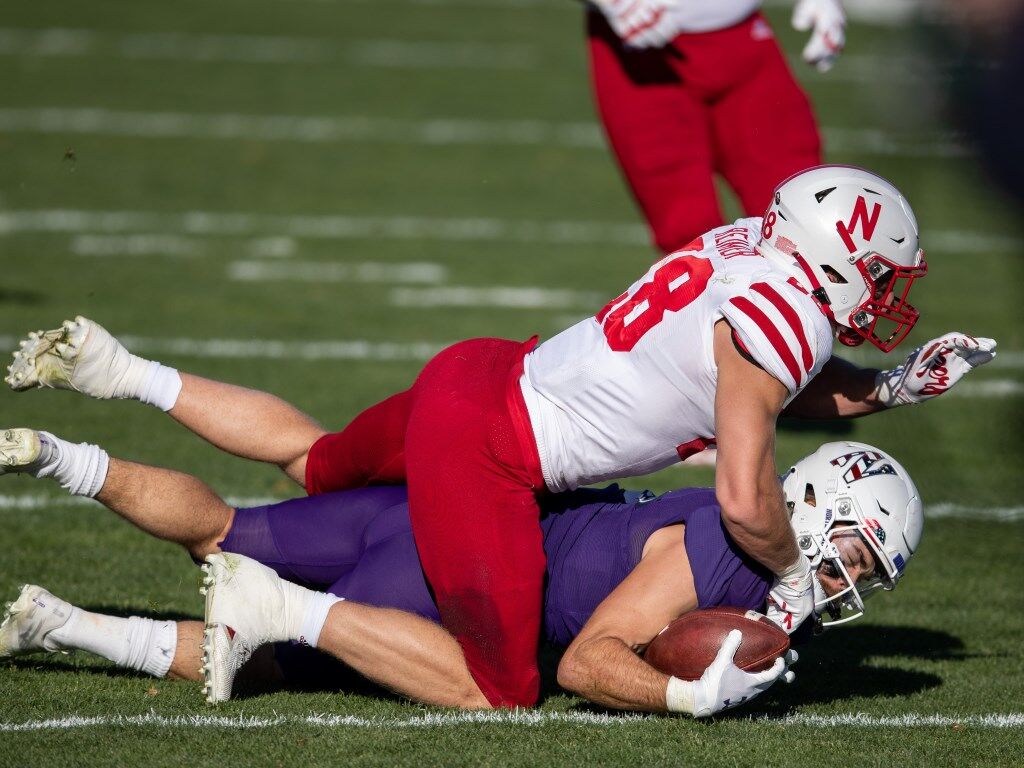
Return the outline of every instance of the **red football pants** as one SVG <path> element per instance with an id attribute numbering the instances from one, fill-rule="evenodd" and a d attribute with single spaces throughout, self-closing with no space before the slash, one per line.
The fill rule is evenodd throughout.
<path id="1" fill-rule="evenodd" d="M 714 173 L 720 173 L 735 191 L 747 215 L 761 215 L 768 206 L 775 186 L 796 172 L 821 163 L 820 141 L 810 103 L 791 73 L 768 24 L 759 12 L 738 25 L 717 31 L 679 35 L 665 49 L 626 49 L 599 12 L 587 13 L 592 82 L 599 112 L 607 135 L 633 193 L 646 216 L 656 245 L 666 253 L 682 248 L 687 242 L 724 223 L 714 184 Z"/>
<path id="2" fill-rule="evenodd" d="M 306 472 L 307 492 L 314 494 L 378 483 L 407 483 L 412 526 L 423 570 L 434 593 L 443 625 L 454 635 L 462 647 L 470 672 L 489 701 L 496 706 L 533 706 L 540 692 L 537 653 L 540 633 L 545 560 L 536 494 L 544 488 L 536 446 L 518 384 L 523 358 L 534 344 L 492 339 L 479 339 L 457 343 L 430 360 L 411 388 L 363 411 L 341 432 L 324 436 L 309 449 Z"/>

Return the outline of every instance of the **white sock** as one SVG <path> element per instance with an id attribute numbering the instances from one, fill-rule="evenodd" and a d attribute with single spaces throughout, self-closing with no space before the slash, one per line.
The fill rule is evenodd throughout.
<path id="1" fill-rule="evenodd" d="M 330 610 L 333 605 L 345 599 L 328 593 L 320 592 L 314 592 L 304 613 L 300 626 L 298 635 L 295 639 L 299 642 L 314 648 L 318 647 L 319 638 L 328 616 Z"/>
<path id="2" fill-rule="evenodd" d="M 61 627 L 50 632 L 47 638 L 48 643 L 54 644 L 61 650 L 81 650 L 96 654 L 115 663 L 119 666 L 143 672 L 159 678 L 166 676 L 174 658 L 177 640 L 177 627 L 174 621 L 160 621 L 139 617 L 122 618 L 92 613 L 73 606 L 69 620 Z"/>
<path id="3" fill-rule="evenodd" d="M 331 606 L 344 599 L 331 594 L 320 592 L 280 579 L 280 590 L 283 602 L 284 625 L 280 627 L 281 636 L 272 638 L 274 640 L 295 641 L 311 647 L 317 647 L 320 635 Z"/>
<path id="4" fill-rule="evenodd" d="M 171 410 L 175 404 L 182 388 L 181 378 L 177 370 L 163 365 L 154 361 L 146 361 L 145 373 L 134 396 L 144 403 L 156 406 L 165 412 Z"/>
<path id="5" fill-rule="evenodd" d="M 52 477 L 73 495 L 93 497 L 100 491 L 106 478 L 110 459 L 104 450 L 95 445 L 86 443 L 73 444 L 63 440 L 47 432 L 39 431 L 41 447 L 39 458 L 35 464 L 35 468 L 29 470 L 37 477 Z"/>

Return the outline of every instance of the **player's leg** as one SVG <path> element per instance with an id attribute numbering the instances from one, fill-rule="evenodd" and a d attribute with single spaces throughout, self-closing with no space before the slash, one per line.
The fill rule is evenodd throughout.
<path id="1" fill-rule="evenodd" d="M 354 568 L 328 590 L 335 594 L 345 596 L 346 600 L 332 606 L 319 636 L 318 647 L 379 685 L 416 700 L 436 705 L 478 709 L 491 707 L 468 670 L 462 649 L 454 637 L 439 625 L 439 617 L 421 568 L 405 504 L 375 521 L 367 530 L 368 545 Z"/>
<path id="2" fill-rule="evenodd" d="M 411 402 L 411 391 L 404 391 L 388 398 L 365 410 L 353 419 L 342 431 L 324 435 L 311 446 L 305 460 L 305 488 L 310 494 L 364 487 L 375 484 L 397 484 L 405 482 L 405 440 Z"/>
<path id="3" fill-rule="evenodd" d="M 85 443 L 73 444 L 47 432 L 18 428 L 0 432 L 0 473 L 18 472 L 41 478 L 53 478 L 72 494 L 93 498 L 150 535 L 182 545 L 197 559 L 217 550 L 217 545 L 230 527 L 234 510 L 204 483 L 195 477 L 175 471 L 112 458 L 98 446 Z"/>
<path id="4" fill-rule="evenodd" d="M 599 12 L 589 12 L 587 16 L 592 83 L 599 114 L 611 145 L 631 189 L 646 217 L 658 248 L 666 253 L 683 247 L 695 238 L 723 223 L 713 179 L 713 162 L 708 110 L 692 93 L 672 67 L 672 49 L 638 50 L 625 47 Z"/>
<path id="5" fill-rule="evenodd" d="M 233 571 L 219 566 L 211 568 L 213 596 L 210 603 L 207 664 L 211 697 L 220 701 L 230 695 L 233 677 L 245 649 L 259 644 L 252 637 L 266 641 L 299 640 L 325 651 L 374 682 L 421 701 L 448 706 L 487 707 L 487 702 L 471 678 L 457 641 L 437 625 L 438 615 L 421 570 L 409 520 L 404 486 L 381 486 L 306 497 L 266 507 L 237 510 L 234 524 L 221 545 L 225 553 L 246 555 L 290 581 L 322 585 L 331 593 L 347 599 L 332 606 L 303 588 L 287 584 L 246 560 Z M 234 631 L 233 637 L 215 628 L 227 621 Z M 261 608 L 267 604 L 280 606 L 269 613 Z"/>
<path id="6" fill-rule="evenodd" d="M 180 393 L 168 414 L 178 422 L 219 449 L 240 457 L 276 465 L 298 484 L 304 485 L 306 459 L 309 448 L 327 432 L 310 417 L 282 399 L 268 393 L 208 379 L 182 372 Z"/>
<path id="7" fill-rule="evenodd" d="M 757 14 L 750 22 L 720 33 L 721 44 L 710 50 L 722 71 L 731 74 L 733 83 L 715 103 L 712 110 L 716 165 L 737 194 L 747 215 L 760 216 L 769 205 L 774 188 L 791 175 L 822 162 L 820 138 L 809 99 L 795 79 L 765 20 Z M 759 29 L 764 31 L 759 35 L 751 34 Z"/>
<path id="8" fill-rule="evenodd" d="M 31 653 L 83 651 L 98 655 L 122 667 L 139 671 L 159 678 L 167 676 L 193 680 L 199 679 L 202 626 L 199 622 L 162 621 L 136 616 L 125 618 L 89 612 L 75 606 L 36 585 L 26 585 L 6 610 L 0 623 L 0 659 Z"/>
<path id="9" fill-rule="evenodd" d="M 34 332 L 21 342 L 5 380 L 16 392 L 40 387 L 75 390 L 99 399 L 134 399 L 159 407 L 184 426 L 222 450 L 244 458 L 275 464 L 301 484 L 304 476 L 306 451 L 325 431 L 309 417 L 273 395 L 188 374 L 132 354 L 114 337 L 96 322 L 79 317 L 54 330 Z"/>
<path id="10" fill-rule="evenodd" d="M 421 604 L 402 606 L 411 610 L 375 606 L 308 589 L 280 578 L 273 570 L 245 557 L 229 553 L 210 556 L 204 569 L 207 603 L 203 661 L 207 699 L 213 703 L 230 699 L 236 675 L 255 650 L 268 643 L 294 641 L 324 651 L 375 682 L 424 703 L 465 708 L 488 708 L 488 703 L 472 679 L 458 642 L 435 622 L 421 615 L 434 610 L 415 556 L 415 547 L 411 545 L 404 559 L 384 558 L 390 568 L 376 592 L 408 579 L 420 581 Z M 333 591 L 348 592 L 346 584 L 332 586 Z M 402 600 L 389 593 L 388 601 Z"/>
<path id="11" fill-rule="evenodd" d="M 523 345 L 492 340 L 469 341 L 439 356 L 423 371 L 414 388 L 416 396 L 407 434 L 407 464 L 410 516 L 422 567 L 435 596 L 442 623 L 458 640 L 475 681 L 493 706 L 533 706 L 539 691 L 537 656 L 545 559 L 534 488 L 542 488 L 538 460 L 528 461 L 510 411 L 509 397 L 516 384 L 512 372 L 526 350 Z M 536 465 L 536 475 L 525 469 Z"/>

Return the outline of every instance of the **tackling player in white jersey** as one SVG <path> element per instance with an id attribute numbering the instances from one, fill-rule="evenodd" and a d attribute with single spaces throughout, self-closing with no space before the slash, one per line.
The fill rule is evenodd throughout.
<path id="1" fill-rule="evenodd" d="M 410 518 L 425 575 L 434 593 L 442 623 L 461 645 L 469 671 L 492 706 L 532 706 L 538 693 L 537 651 L 545 562 L 540 533 L 538 495 L 604 479 L 654 471 L 717 439 L 716 493 L 726 528 L 738 546 L 777 575 L 768 614 L 792 632 L 814 609 L 810 564 L 797 546 L 775 472 L 774 425 L 780 412 L 807 417 L 850 417 L 933 397 L 994 355 L 995 342 L 952 333 L 913 352 L 903 366 L 881 372 L 830 359 L 832 334 L 849 345 L 867 341 L 887 351 L 903 339 L 918 317 L 906 300 L 911 283 L 926 273 L 916 222 L 906 201 L 888 181 L 861 169 L 826 165 L 800 173 L 779 186 L 759 228 L 751 219 L 713 231 L 688 248 L 667 257 L 597 314 L 537 347 L 492 338 L 461 342 L 436 355 L 410 388 L 366 410 L 340 432 L 329 434 L 305 416 L 269 395 L 201 379 L 132 356 L 99 326 L 86 320 L 31 337 L 17 354 L 8 379 L 15 389 L 49 386 L 77 389 L 97 397 L 137 398 L 153 403 L 216 446 L 240 456 L 275 463 L 313 494 L 380 483 L 407 483 Z"/>

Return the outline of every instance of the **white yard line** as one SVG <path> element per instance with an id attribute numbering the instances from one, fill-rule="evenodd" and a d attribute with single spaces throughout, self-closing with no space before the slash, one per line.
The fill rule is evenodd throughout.
<path id="1" fill-rule="evenodd" d="M 925 516 L 930 519 L 951 519 L 974 520 L 990 522 L 1016 522 L 1024 520 L 1024 506 L 1012 507 L 979 507 L 950 503 L 938 503 L 925 506 Z M 89 507 L 100 509 L 101 505 L 93 499 L 73 496 L 56 496 L 43 493 L 35 494 L 0 494 L 0 512 L 18 512 L 69 507 Z M 257 497 L 229 496 L 224 499 L 232 506 L 237 507 L 261 506 L 278 502 L 284 499 L 273 497 Z"/>
<path id="2" fill-rule="evenodd" d="M 315 215 L 282 215 L 247 212 L 224 212 L 196 211 L 169 213 L 148 211 L 0 210 L 0 236 L 25 232 L 81 234 L 120 234 L 157 231 L 196 236 L 223 236 L 244 237 L 267 236 L 333 240 L 364 239 L 435 240 L 454 242 L 572 243 L 619 245 L 644 245 L 649 242 L 646 228 L 637 224 L 584 221 L 539 221 L 490 218 L 451 218 L 416 216 Z"/>
<path id="3" fill-rule="evenodd" d="M 0 109 L 0 131 L 52 134 L 80 134 L 122 136 L 142 138 L 237 139 L 307 143 L 361 142 L 418 145 L 552 145 L 602 149 L 605 145 L 599 126 L 591 123 L 560 123 L 531 120 L 481 120 L 446 118 L 408 120 L 360 115 L 320 116 L 183 113 L 179 112 L 121 111 L 102 108 L 6 108 Z"/>
<path id="4" fill-rule="evenodd" d="M 113 727 L 142 727 L 247 730 L 294 726 L 383 730 L 441 728 L 471 725 L 510 725 L 528 727 L 568 724 L 600 726 L 629 726 L 659 720 L 656 716 L 629 714 L 614 715 L 586 712 L 555 712 L 515 710 L 508 712 L 431 713 L 407 717 L 377 718 L 330 714 L 249 716 L 184 715 L 172 716 L 160 715 L 153 711 L 142 715 L 124 715 L 70 716 L 18 722 L 0 722 L 0 732 L 15 733 Z M 910 713 L 896 716 L 875 716 L 862 713 L 833 715 L 792 715 L 780 718 L 749 718 L 750 723 L 817 728 L 833 728 L 838 726 L 893 729 L 924 728 L 1017 729 L 1024 727 L 1024 713 L 999 713 L 975 715 L 947 715 Z"/>
<path id="5" fill-rule="evenodd" d="M 394 288 L 390 294 L 390 303 L 395 306 L 417 308 L 462 307 L 484 307 L 518 309 L 544 309 L 563 310 L 570 307 L 599 307 L 602 302 L 602 295 L 596 293 L 562 289 L 553 289 L 537 287 L 488 287 L 444 286 L 424 289 L 408 288 Z"/>
<path id="6" fill-rule="evenodd" d="M 230 62 L 253 64 L 340 64 L 374 67 L 519 70 L 537 68 L 540 64 L 538 49 L 533 45 L 518 43 L 420 41 L 381 39 L 350 40 L 307 37 L 262 36 L 135 32 L 119 34 L 86 29 L 47 28 L 43 29 L 0 28 L 0 55 L 31 57 L 110 57 L 132 60 L 158 60 L 195 63 Z"/>
<path id="7" fill-rule="evenodd" d="M 234 261 L 229 264 L 227 270 L 229 279 L 246 282 L 375 283 L 399 284 L 403 283 L 424 284 L 438 284 L 447 281 L 448 271 L 443 265 L 425 262 L 396 263 L 382 262 L 320 262 L 287 260 L 283 261 Z"/>
<path id="8" fill-rule="evenodd" d="M 205 250 L 205 242 L 196 239 L 165 234 L 141 233 L 129 235 L 76 235 L 71 240 L 69 246 L 71 253 L 81 256 L 158 256 L 191 257 L 201 255 Z"/>
<path id="9" fill-rule="evenodd" d="M 224 249 L 214 249 L 214 244 L 208 239 L 158 233 L 140 233 L 136 234 L 120 234 L 98 235 L 85 234 L 73 236 L 69 243 L 69 251 L 77 256 L 96 257 L 162 257 L 185 258 L 203 256 L 212 252 L 219 253 Z M 244 251 L 254 258 L 267 259 L 281 259 L 295 255 L 298 245 L 294 238 L 282 237 L 264 237 L 250 239 L 244 246 Z"/>
<path id="10" fill-rule="evenodd" d="M 595 123 L 530 120 L 482 120 L 447 118 L 408 120 L 361 115 L 333 116 L 261 115 L 230 113 L 214 114 L 111 110 L 99 107 L 77 108 L 0 108 L 0 131 L 52 134 L 80 134 L 122 136 L 145 138 L 239 139 L 309 143 L 361 142 L 418 145 L 541 145 L 603 150 L 607 146 L 600 126 Z M 828 149 L 840 152 L 887 156 L 924 157 L 963 157 L 969 151 L 952 137 L 935 136 L 927 137 L 898 136 L 874 129 L 822 128 Z"/>
<path id="11" fill-rule="evenodd" d="M 564 243 L 618 245 L 644 245 L 650 242 L 646 228 L 638 224 L 589 221 L 544 221 L 491 218 L 453 218 L 397 215 L 389 216 L 292 214 L 288 215 L 247 212 L 192 211 L 172 213 L 150 211 L 38 209 L 0 211 L 0 236 L 22 233 L 58 233 L 100 235 L 160 232 L 173 235 L 296 238 L 338 240 L 361 239 L 436 240 L 458 242 L 505 242 L 555 244 Z M 1019 254 L 1024 253 L 1024 240 L 1013 236 L 961 230 L 940 230 L 928 233 L 928 249 L 935 251 L 981 252 Z"/>

